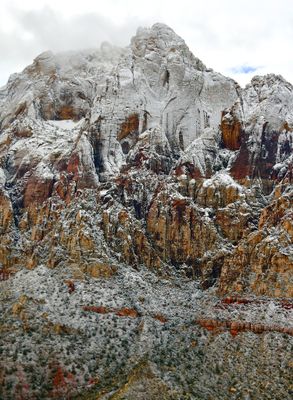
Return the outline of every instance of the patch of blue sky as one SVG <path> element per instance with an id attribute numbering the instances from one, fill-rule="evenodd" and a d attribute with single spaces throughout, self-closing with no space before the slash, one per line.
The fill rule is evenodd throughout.
<path id="1" fill-rule="evenodd" d="M 243 65 L 239 66 L 231 68 L 231 72 L 237 74 L 248 74 L 256 71 L 261 67 L 257 67 L 248 65 Z"/>

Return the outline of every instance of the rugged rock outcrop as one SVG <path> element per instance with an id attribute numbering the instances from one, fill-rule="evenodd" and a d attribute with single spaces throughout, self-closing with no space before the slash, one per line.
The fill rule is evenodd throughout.
<path id="1" fill-rule="evenodd" d="M 242 291 L 250 287 L 255 293 L 278 297 L 292 297 L 292 273 L 293 269 L 292 250 L 292 208 L 293 204 L 292 199 L 292 191 L 286 192 L 273 199 L 269 205 L 263 209 L 260 216 L 258 230 L 249 234 L 245 239 L 240 241 L 231 255 L 227 257 L 224 261 L 220 283 L 221 290 L 225 292 L 233 290 Z"/>
<path id="2" fill-rule="evenodd" d="M 272 189 L 274 180 L 283 178 L 287 172 L 288 163 L 292 156 L 292 125 L 293 87 L 280 76 L 276 76 L 271 74 L 264 77 L 255 77 L 242 93 L 241 99 L 223 116 L 222 125 L 223 144 L 229 149 L 238 141 L 239 152 L 231 166 L 231 172 L 232 176 L 239 180 L 243 180 L 247 178 L 258 178 L 262 180 L 264 188 L 267 195 Z M 229 143 L 227 131 L 230 133 L 231 141 L 234 143 Z M 283 164 L 285 162 L 285 169 Z"/>
<path id="3" fill-rule="evenodd" d="M 280 76 L 255 77 L 244 90 L 233 81 L 209 69 L 191 53 L 184 41 L 165 25 L 156 23 L 152 28 L 138 30 L 129 47 L 122 49 L 103 44 L 98 51 L 55 55 L 49 52 L 42 54 L 20 74 L 14 74 L 1 92 L 0 101 L 0 196 L 1 263 L 4 269 L 10 267 L 13 261 L 14 268 L 33 268 L 42 263 L 51 268 L 61 264 L 78 266 L 81 272 L 96 276 L 111 275 L 116 263 L 123 262 L 138 268 L 140 264 L 164 273 L 172 269 L 200 279 L 205 288 L 218 283 L 221 292 L 247 291 L 274 296 L 292 296 L 292 198 L 293 87 Z"/>

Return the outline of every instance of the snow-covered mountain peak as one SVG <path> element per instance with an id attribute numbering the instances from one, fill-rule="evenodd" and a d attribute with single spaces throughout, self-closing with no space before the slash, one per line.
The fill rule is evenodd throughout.
<path id="1" fill-rule="evenodd" d="M 160 23 L 156 23 L 150 28 L 138 28 L 136 35 L 131 39 L 131 46 L 134 57 L 144 58 L 148 62 L 152 62 L 157 64 L 166 63 L 174 63 L 178 64 L 182 63 L 187 64 L 192 64 L 197 69 L 201 71 L 207 70 L 206 69 L 205 65 L 191 53 L 184 40 L 178 35 L 167 25 Z"/>

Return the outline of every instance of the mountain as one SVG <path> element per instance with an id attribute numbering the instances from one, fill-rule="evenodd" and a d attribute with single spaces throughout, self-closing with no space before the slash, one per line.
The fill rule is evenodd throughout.
<path id="1" fill-rule="evenodd" d="M 2 397 L 6 399 L 88 398 L 115 399 L 232 399 L 291 399 L 290 372 L 290 349 L 292 345 L 293 247 L 293 169 L 293 86 L 277 75 L 257 76 L 243 89 L 234 81 L 208 68 L 192 54 L 183 40 L 168 25 L 156 24 L 149 28 L 139 28 L 127 49 L 104 43 L 96 50 L 55 54 L 46 51 L 20 74 L 13 74 L 0 92 L 0 248 L 2 364 L 0 376 Z"/>

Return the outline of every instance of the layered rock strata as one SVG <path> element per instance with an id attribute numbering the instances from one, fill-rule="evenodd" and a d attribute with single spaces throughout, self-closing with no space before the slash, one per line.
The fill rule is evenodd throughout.
<path id="1" fill-rule="evenodd" d="M 142 264 L 161 273 L 175 270 L 201 280 L 204 288 L 217 284 L 221 293 L 248 291 L 280 297 L 290 297 L 292 293 L 292 174 L 293 87 L 280 76 L 255 77 L 244 90 L 233 81 L 209 69 L 191 53 L 184 41 L 165 25 L 155 24 L 152 28 L 138 30 L 129 47 L 121 49 L 104 44 L 99 51 L 56 55 L 52 53 L 43 53 L 21 73 L 12 75 L 7 85 L 1 89 L 0 104 L 1 127 L 0 142 L 1 226 L 0 260 L 3 271 L 25 267 L 32 268 L 43 263 L 50 268 L 63 264 L 79 265 L 83 272 L 107 274 L 119 263 L 123 262 L 137 268 Z"/>

